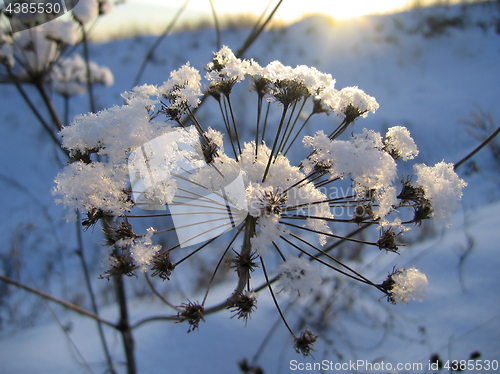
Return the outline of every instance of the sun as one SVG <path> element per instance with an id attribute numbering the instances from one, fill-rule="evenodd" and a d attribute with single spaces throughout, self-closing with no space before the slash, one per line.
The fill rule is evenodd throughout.
<path id="1" fill-rule="evenodd" d="M 368 14 L 385 13 L 404 9 L 409 4 L 409 0 L 384 0 L 380 1 L 366 0 L 352 0 L 348 1 L 342 0 L 318 0 L 307 3 L 307 6 L 291 7 L 286 5 L 286 0 L 282 3 L 284 9 L 280 9 L 280 14 L 275 15 L 279 18 L 282 17 L 287 21 L 291 21 L 295 19 L 300 18 L 305 14 L 311 14 L 316 13 L 328 15 L 339 20 L 362 16 Z"/>
<path id="2" fill-rule="evenodd" d="M 328 15 L 336 19 L 344 19 L 376 13 L 384 13 L 403 9 L 411 3 L 411 0 L 340 0 L 314 0 L 310 1 L 294 0 L 284 0 L 280 6 L 274 17 L 275 19 L 290 22 L 300 19 L 305 15 L 310 14 L 323 14 Z M 259 16 L 267 7 L 269 12 L 278 4 L 279 0 L 261 0 L 245 1 L 223 0 L 212 0 L 214 7 L 218 14 L 226 14 L 251 13 Z M 191 0 L 188 6 L 187 11 L 191 10 L 200 11 L 211 14 L 210 2 L 207 0 Z M 177 0 L 140 0 L 142 3 L 174 7 L 178 7 L 180 2 Z M 138 2 L 139 0 L 129 0 L 134 3 Z"/>

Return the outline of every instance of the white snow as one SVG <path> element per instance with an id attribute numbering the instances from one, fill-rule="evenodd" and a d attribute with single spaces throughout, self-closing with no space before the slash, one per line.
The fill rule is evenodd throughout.
<path id="1" fill-rule="evenodd" d="M 428 197 L 449 206 L 463 192 L 463 208 L 444 217 L 453 224 L 447 230 L 425 224 L 410 231 L 427 235 L 423 240 L 408 235 L 409 245 L 400 247 L 400 256 L 373 248 L 365 250 L 362 263 L 349 263 L 373 281 L 383 282 L 392 268 L 418 268 L 428 279 L 425 299 L 394 306 L 380 299 L 380 294 L 362 284 L 347 282 L 338 285 L 338 290 L 323 298 L 334 303 L 356 299 L 352 307 L 344 311 L 338 303 L 326 312 L 315 310 L 332 324 L 323 331 L 312 331 L 332 340 L 332 346 L 320 338 L 314 347 L 316 360 L 295 354 L 292 338 L 281 323 L 257 362 L 268 373 L 290 373 L 289 360 L 312 363 L 325 359 L 340 362 L 337 353 L 341 353 L 344 361 L 360 359 L 367 362 L 420 363 L 427 366 L 430 355 L 437 352 L 443 359 L 467 360 L 472 351 L 480 351 L 482 360 L 497 360 L 500 356 L 500 293 L 499 218 L 498 162 L 487 147 L 473 158 L 478 170 L 465 164 L 456 172 L 468 185 L 461 191 L 430 191 Z M 322 77 L 326 88 L 359 86 L 375 97 L 379 107 L 374 115 L 359 119 L 346 131 L 361 134 L 364 127 L 384 135 L 389 128 L 405 127 L 420 150 L 403 156 L 423 165 L 441 165 L 439 175 L 427 169 L 413 183 L 427 185 L 431 178 L 449 175 L 451 162 L 457 162 L 479 143 L 468 135 L 460 120 L 468 119 L 476 104 L 500 121 L 498 98 L 500 79 L 498 36 L 492 26 L 484 30 L 472 24 L 465 29 L 451 28 L 443 35 L 428 38 L 419 33 L 401 33 L 401 28 L 415 28 L 426 14 L 453 16 L 461 12 L 458 7 L 448 11 L 440 9 L 358 19 L 334 23 L 317 16 L 282 29 L 264 33 L 245 55 L 263 66 L 278 59 L 285 66 L 311 65 L 334 78 Z M 1 274 L 13 269 L 12 262 L 22 256 L 21 281 L 30 285 L 27 269 L 41 288 L 78 301 L 82 284 L 76 260 L 74 230 L 62 219 L 68 213 L 53 203 L 53 181 L 64 162 L 12 85 L 1 85 L 0 134 L 2 138 L 0 184 L 3 188 L 0 234 L 5 240 L 0 252 Z M 187 334 L 188 325 L 162 321 L 144 325 L 134 331 L 139 372 L 193 373 L 197 372 L 238 373 L 237 360 L 251 359 L 279 316 L 266 288 L 259 293 L 258 308 L 246 325 L 227 311 L 208 316 L 197 331 Z M 163 42 L 154 63 L 149 65 L 140 83 L 148 84 L 126 97 L 136 109 L 124 114 L 112 109 L 93 116 L 77 118 L 79 136 L 87 130 L 89 143 L 78 144 L 68 128 L 64 139 L 74 150 L 100 145 L 117 165 L 125 159 L 122 148 L 134 148 L 157 135 L 171 131 L 159 122 L 156 128 L 122 126 L 121 130 L 138 135 L 133 143 L 117 145 L 109 140 L 120 135 L 103 126 L 90 126 L 105 122 L 142 123 L 137 114 L 173 71 L 190 61 L 193 68 L 202 69 L 216 51 L 214 30 L 176 33 Z M 46 313 L 37 326 L 21 331 L 6 330 L 0 339 L 0 373 L 89 373 L 79 362 L 60 326 Z M 90 47 L 91 57 L 98 64 L 111 67 L 115 86 L 95 88 L 99 109 L 122 104 L 121 92 L 130 91 L 136 71 L 154 38 L 139 37 Z M 64 326 L 71 322 L 70 337 L 94 373 L 106 371 L 94 321 L 54 308 Z M 132 323 L 152 315 L 175 315 L 175 311 L 150 296 L 130 299 Z M 101 287 L 107 281 L 98 279 L 102 236 L 97 228 L 84 234 L 95 287 Z M 328 134 L 342 121 L 335 115 L 321 115 L 309 123 L 302 135 Z M 236 277 L 230 274 L 226 281 L 211 290 L 207 304 L 226 298 L 233 290 Z M 222 32 L 222 43 L 236 50 L 251 30 L 235 30 Z M 124 360 L 119 334 L 105 328 L 116 363 Z M 88 112 L 88 97 L 80 96 L 71 99 L 70 116 Z M 470 10 L 467 22 L 495 17 L 492 9 L 480 6 Z M 255 128 L 254 97 L 241 117 L 242 128 Z M 30 307 L 46 311 L 18 290 L 21 316 L 29 315 Z M 115 304 L 101 308 L 103 317 L 116 322 L 118 314 Z M 292 323 L 298 322 L 301 303 L 285 313 Z M 386 180 L 411 172 L 411 166 L 397 162 L 398 172 Z M 304 159 L 311 149 L 304 148 L 304 153 L 288 155 L 294 162 Z M 200 254 L 206 263 L 217 257 L 217 250 Z M 175 291 L 170 296 L 176 306 L 187 300 Z M 259 268 L 252 275 L 253 284 L 264 282 Z M 130 277 L 125 284 L 131 293 L 139 280 Z M 290 298 L 278 293 L 279 302 L 285 310 Z M 199 114 L 219 118 L 202 105 Z M 112 209 L 125 209 L 123 205 L 109 199 Z M 45 58 L 53 58 L 52 46 L 47 46 Z M 52 282 L 42 283 L 48 271 L 54 277 Z M 321 278 L 328 278 L 332 272 L 321 268 Z M 220 144 L 220 136 L 212 131 L 210 138 Z M 110 176 L 104 176 L 107 184 L 119 183 Z M 391 193 L 387 193 L 385 206 L 391 206 Z M 63 101 L 54 96 L 55 104 L 62 109 Z M 216 119 L 209 125 L 216 129 L 221 124 Z M 397 226 L 399 217 L 384 225 Z M 203 293 L 194 295 L 192 301 L 202 300 Z M 183 282 L 172 277 L 172 286 Z M 433 201 L 436 215 L 442 211 Z M 28 93 L 36 96 L 35 91 L 26 86 Z M 405 241 L 406 233 L 395 240 Z M 270 222 L 269 229 L 280 229 Z M 3 55 L 11 53 L 6 46 Z M 63 276 L 65 271 L 77 274 Z M 55 261 L 50 268 L 48 258 Z"/>

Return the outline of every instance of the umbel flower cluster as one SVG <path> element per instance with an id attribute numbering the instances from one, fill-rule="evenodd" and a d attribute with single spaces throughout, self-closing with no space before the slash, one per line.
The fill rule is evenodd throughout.
<path id="1" fill-rule="evenodd" d="M 388 252 L 399 252 L 397 236 L 430 217 L 447 224 L 466 184 L 453 172 L 453 165 L 441 162 L 434 166 L 414 165 L 415 175 L 399 180 L 396 166 L 417 156 L 418 150 L 406 127 L 392 127 L 384 135 L 365 129 L 349 134 L 345 130 L 358 119 L 376 111 L 379 106 L 375 99 L 355 86 L 336 90 L 333 77 L 308 66 L 288 67 L 275 60 L 263 68 L 255 61 L 238 59 L 228 47 L 222 47 L 207 66 L 204 84 L 199 71 L 187 64 L 170 74 L 170 79 L 161 86 L 143 85 L 123 94 L 125 104 L 96 113 L 79 116 L 59 133 L 71 159 L 55 180 L 54 193 L 66 207 L 78 209 L 86 214 L 83 224 L 90 228 L 103 218 L 109 246 L 109 267 L 102 277 L 133 275 L 139 270 L 167 281 L 187 258 L 215 247 L 213 243 L 223 236 L 229 241 L 214 272 L 214 276 L 226 256 L 236 255 L 230 260 L 238 278 L 235 290 L 222 304 L 245 322 L 256 308 L 256 289 L 268 288 L 278 309 L 277 291 L 303 297 L 322 284 L 320 264 L 324 271 L 333 271 L 377 289 L 392 303 L 406 303 L 412 299 L 422 300 L 428 279 L 416 269 L 396 269 L 381 283 L 373 282 L 331 255 L 332 244 L 342 241 L 360 241 L 338 229 L 339 224 L 371 227 L 381 235 L 377 241 L 363 243 Z M 256 127 L 250 131 L 242 126 L 230 99 L 234 86 L 248 78 L 257 97 Z M 212 97 L 219 105 L 224 133 L 205 125 L 196 118 L 195 110 L 204 95 Z M 178 320 L 190 322 L 190 330 L 195 329 L 208 311 L 205 307 L 210 284 L 202 303 L 184 303 L 179 308 Z M 329 131 L 317 130 L 313 135 L 303 136 L 302 132 L 312 117 L 334 112 L 340 119 Z M 296 351 L 308 355 L 317 336 L 307 329 L 297 336 L 284 321 L 294 338 Z M 158 220 L 158 225 L 136 234 L 133 227 L 134 221 L 145 216 Z M 258 268 L 265 275 L 267 287 L 253 286 L 250 275 Z M 176 244 L 165 246 L 154 244 L 156 235 L 177 235 Z M 347 182 L 351 184 L 344 194 L 332 196 L 330 192 L 335 184 Z M 293 165 L 288 155 L 305 148 L 307 157 Z M 160 217 L 171 217 L 174 226 L 166 229 Z M 271 121 L 270 108 L 277 108 L 280 115 Z M 308 116 L 301 115 L 305 108 L 311 108 Z M 243 140 L 250 132 L 252 139 Z"/>
<path id="2" fill-rule="evenodd" d="M 55 20 L 48 22 L 54 16 L 49 13 L 41 13 L 16 14 L 23 25 L 23 31 L 13 33 L 0 26 L 0 62 L 7 70 L 8 76 L 13 83 L 28 83 L 40 86 L 44 83 L 50 83 L 52 88 L 56 93 L 66 97 L 82 94 L 86 92 L 88 83 L 99 83 L 108 86 L 113 84 L 113 75 L 107 67 L 100 67 L 93 62 L 89 61 L 88 66 L 82 57 L 76 53 L 67 58 L 66 53 L 70 47 L 82 41 L 86 34 L 86 29 L 98 16 L 109 13 L 114 8 L 114 2 L 110 0 L 80 0 L 71 12 L 72 18 L 65 21 Z"/>

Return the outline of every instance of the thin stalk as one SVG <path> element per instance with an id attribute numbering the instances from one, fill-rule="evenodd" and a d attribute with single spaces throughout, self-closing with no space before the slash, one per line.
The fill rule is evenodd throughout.
<path id="1" fill-rule="evenodd" d="M 145 273 L 145 278 L 148 285 L 154 294 L 165 304 L 173 309 L 177 311 L 179 311 L 179 309 L 163 297 L 154 286 L 149 278 L 150 277 L 146 274 Z"/>
<path id="2" fill-rule="evenodd" d="M 136 363 L 134 353 L 134 340 L 128 314 L 127 298 L 122 274 L 113 277 L 114 288 L 115 288 L 116 299 L 119 309 L 119 321 L 116 328 L 120 331 L 127 364 L 127 374 L 136 374 Z M 102 228 L 108 240 L 112 234 L 110 230 L 112 226 L 111 221 L 113 217 L 105 217 L 102 222 Z"/>
<path id="3" fill-rule="evenodd" d="M 240 254 L 239 254 L 241 258 L 250 258 L 252 253 L 251 238 L 255 235 L 255 231 L 256 219 L 250 215 L 248 215 L 244 225 L 245 231 L 242 247 Z M 228 300 L 228 302 L 231 302 L 241 294 L 245 288 L 249 283 L 250 277 L 250 273 L 248 269 L 244 274 L 239 273 L 238 276 L 239 278 L 238 283 L 232 295 Z"/>
<path id="4" fill-rule="evenodd" d="M 260 259 L 262 267 L 266 281 L 267 284 L 272 297 L 275 305 L 285 325 L 293 337 L 296 339 L 296 336 L 293 331 L 288 324 L 284 316 L 283 312 L 282 312 L 270 283 L 263 259 L 261 256 Z"/>
<path id="5" fill-rule="evenodd" d="M 208 284 L 206 292 L 201 305 L 204 307 L 206 301 L 212 284 L 216 274 L 217 274 L 219 268 L 228 251 L 233 243 L 239 235 L 244 227 L 246 226 L 242 225 L 234 236 L 233 238 L 227 246 L 224 252 L 219 260 L 217 265 Z"/>
<path id="6" fill-rule="evenodd" d="M 77 218 L 76 222 L 76 226 L 77 242 L 78 248 L 76 252 L 80 260 L 82 268 L 86 286 L 91 302 L 92 310 L 95 315 L 99 315 L 99 313 L 94 291 L 93 290 L 87 265 L 84 256 L 84 249 L 81 230 L 80 219 L 80 215 L 78 211 L 76 211 Z M 110 373 L 115 373 L 115 372 L 112 360 L 105 337 L 102 324 L 100 321 L 96 321 L 100 340 L 109 368 Z"/>
<path id="7" fill-rule="evenodd" d="M 268 102 L 265 119 L 264 118 L 264 123 L 262 135 L 262 142 L 265 142 L 265 136 L 268 120 L 269 113 L 270 111 L 270 107 L 271 103 L 269 102 Z"/>
<path id="8" fill-rule="evenodd" d="M 292 224 L 288 222 L 279 221 L 279 223 L 280 223 L 296 228 L 326 236 L 335 238 L 339 239 L 343 239 L 354 242 L 369 245 L 376 246 L 378 247 L 377 243 L 360 240 L 351 238 L 347 238 L 342 236 L 324 232 Z"/>
<path id="9" fill-rule="evenodd" d="M 63 306 L 64 307 L 74 311 L 75 312 L 101 322 L 109 326 L 114 328 L 118 328 L 118 326 L 111 322 L 104 319 L 99 316 L 80 307 L 76 305 L 56 297 L 34 288 L 28 286 L 18 282 L 8 277 L 4 276 L 0 274 L 0 280 L 37 295 L 41 297 L 54 302 Z"/>
<path id="10" fill-rule="evenodd" d="M 34 105 L 24 90 L 19 82 L 10 69 L 7 69 L 8 73 L 10 77 L 13 81 L 18 91 L 21 95 L 29 107 L 32 112 L 36 117 L 39 121 L 44 129 L 49 135 L 55 144 L 61 147 L 61 141 L 53 132 L 48 124 L 41 115 L 37 108 Z"/>
<path id="11" fill-rule="evenodd" d="M 85 62 L 86 66 L 87 84 L 87 88 L 89 99 L 89 107 L 91 113 L 96 113 L 95 103 L 94 99 L 92 79 L 90 67 L 90 63 L 88 46 L 87 33 L 84 24 L 80 22 L 80 26 L 82 31 L 82 41 L 84 57 Z"/>
<path id="12" fill-rule="evenodd" d="M 229 122 L 224 112 L 224 109 L 223 109 L 221 100 L 219 99 L 218 101 L 220 110 L 221 112 L 226 129 L 229 140 L 230 140 L 234 155 L 235 155 L 235 159 L 238 160 L 237 154 L 232 135 L 232 133 Z"/>
<path id="13" fill-rule="evenodd" d="M 259 94 L 258 97 L 257 119 L 256 131 L 255 146 L 255 159 L 257 159 L 258 155 L 259 137 L 260 125 L 260 121 L 262 109 L 263 95 Z"/>
<path id="14" fill-rule="evenodd" d="M 217 50 L 220 50 L 221 48 L 220 25 L 219 27 L 219 24 L 217 14 L 214 7 L 213 2 L 214 1 L 210 0 L 210 3 L 213 16 L 214 20 L 214 23 L 216 31 L 216 42 Z"/>
<path id="15" fill-rule="evenodd" d="M 137 372 L 134 352 L 134 340 L 130 323 L 129 321 L 127 301 L 125 287 L 123 280 L 123 275 L 119 275 L 112 278 L 113 279 L 115 287 L 117 302 L 119 307 L 120 317 L 118 324 L 118 329 L 122 336 L 122 341 L 127 363 L 127 374 L 134 374 Z"/>
<path id="16" fill-rule="evenodd" d="M 234 114 L 232 106 L 229 95 L 227 95 L 225 96 L 228 104 L 234 129 L 238 147 L 240 154 L 242 153 L 241 148 L 238 132 Z"/>
<path id="17" fill-rule="evenodd" d="M 237 51 L 236 56 L 236 57 L 241 58 L 245 52 L 246 52 L 268 24 L 284 0 L 280 0 L 266 20 L 256 31 L 252 31 L 242 47 Z"/>
<path id="18" fill-rule="evenodd" d="M 311 117 L 313 116 L 314 112 L 312 112 L 306 119 L 297 133 L 288 147 L 284 153 L 285 157 L 286 156 L 288 152 L 300 134 L 308 122 Z"/>
<path id="19" fill-rule="evenodd" d="M 284 107 L 278 129 L 272 149 L 269 157 L 265 171 L 263 176 L 262 183 L 264 183 L 267 177 L 270 167 L 271 164 L 273 160 L 273 156 L 276 149 L 279 137 L 282 129 L 289 106 L 288 104 L 284 104 Z"/>
<path id="20" fill-rule="evenodd" d="M 292 110 L 290 114 L 288 119 L 287 124 L 283 133 L 280 143 L 278 147 L 277 154 L 279 154 L 286 136 L 289 130 L 291 122 L 297 106 L 298 102 L 299 101 L 295 101 L 293 104 Z"/>
<path id="21" fill-rule="evenodd" d="M 296 116 L 292 126 L 289 132 L 288 133 L 287 137 L 282 146 L 283 147 L 280 146 L 279 152 L 283 152 L 284 149 L 294 129 L 301 114 L 306 103 L 310 96 L 306 96 L 308 97 L 304 97 L 302 104 Z M 293 142 L 289 145 L 291 146 L 293 143 Z"/>
<path id="22" fill-rule="evenodd" d="M 51 99 L 48 94 L 42 81 L 40 80 L 36 82 L 34 82 L 34 84 L 41 96 L 45 104 L 56 127 L 58 131 L 62 130 L 63 126 L 63 124 L 55 108 Z"/>
<path id="23" fill-rule="evenodd" d="M 344 275 L 357 281 L 368 284 L 372 284 L 372 283 L 364 280 L 364 279 L 353 276 L 353 275 L 339 269 L 311 254 L 297 245 L 293 243 L 281 235 L 280 238 L 290 245 L 297 249 L 302 253 L 308 256 L 311 260 L 312 261 L 316 261 L 327 267 Z M 291 235 L 294 237 L 302 241 L 307 244 L 311 244 L 303 240 L 299 237 L 295 235 Z M 337 263 L 340 261 L 336 261 Z"/>
<path id="24" fill-rule="evenodd" d="M 153 55 L 156 49 L 161 42 L 170 32 L 179 18 L 182 13 L 186 8 L 190 1 L 191 0 L 186 0 L 182 6 L 179 9 L 165 30 L 157 39 L 153 45 L 146 54 L 137 74 L 134 80 L 133 87 L 137 86 L 140 80 L 148 62 L 152 60 Z"/>
<path id="25" fill-rule="evenodd" d="M 500 133 L 500 127 L 499 127 L 478 146 L 471 152 L 461 160 L 454 165 L 454 170 L 455 170 L 472 157 L 491 141 L 494 138 Z"/>

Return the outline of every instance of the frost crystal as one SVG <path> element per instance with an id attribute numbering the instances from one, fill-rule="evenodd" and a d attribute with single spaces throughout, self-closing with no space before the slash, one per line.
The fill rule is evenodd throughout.
<path id="1" fill-rule="evenodd" d="M 171 102 L 166 106 L 167 114 L 174 112 L 176 116 L 170 115 L 173 119 L 183 113 L 189 107 L 196 108 L 200 101 L 199 97 L 202 95 L 200 82 L 201 78 L 199 72 L 187 63 L 176 71 L 171 72 L 170 79 L 157 89 Z"/>
<path id="2" fill-rule="evenodd" d="M 155 230 L 152 228 L 147 229 L 147 234 L 143 237 L 135 239 L 132 244 L 130 250 L 131 255 L 134 260 L 136 264 L 140 266 L 141 271 L 146 272 L 150 269 L 148 267 L 152 262 L 153 258 L 157 252 L 161 249 L 161 245 L 153 245 L 151 239 L 154 234 Z"/>
<path id="3" fill-rule="evenodd" d="M 95 208 L 116 216 L 120 216 L 133 205 L 124 190 L 127 186 L 127 170 L 122 168 L 112 169 L 106 165 L 101 163 L 91 164 L 86 164 L 82 162 L 75 162 L 65 167 L 63 171 L 59 173 L 55 180 L 57 186 L 53 189 L 53 194 L 58 195 L 62 195 L 62 200 L 58 201 L 64 203 L 65 207 L 89 211 Z"/>
<path id="4" fill-rule="evenodd" d="M 416 184 L 424 189 L 424 195 L 431 203 L 433 211 L 433 216 L 438 222 L 448 224 L 452 213 L 459 205 L 458 201 L 462 196 L 462 189 L 467 185 L 454 171 L 454 167 L 452 163 L 446 163 L 443 161 L 438 163 L 434 167 L 430 167 L 423 164 L 414 165 L 415 173 L 418 177 Z"/>
<path id="5" fill-rule="evenodd" d="M 278 287 L 283 291 L 287 293 L 296 293 L 300 296 L 307 296 L 311 291 L 316 289 L 321 285 L 322 281 L 317 268 L 314 267 L 307 259 L 299 257 L 295 257 L 289 259 L 278 267 L 278 271 L 280 275 L 278 282 Z"/>
<path id="6" fill-rule="evenodd" d="M 222 89 L 226 89 L 229 91 L 224 91 L 225 94 L 228 94 L 233 85 L 244 80 L 245 76 L 250 65 L 250 61 L 238 59 L 227 46 L 223 46 L 218 52 L 216 52 L 212 62 L 207 65 L 207 72 L 205 77 L 209 81 L 211 86 L 218 86 Z M 220 87 L 226 85 L 228 87 Z"/>
<path id="7" fill-rule="evenodd" d="M 408 269 L 400 269 L 390 275 L 390 279 L 393 283 L 390 298 L 396 303 L 408 303 L 411 299 L 421 301 L 425 298 L 425 289 L 428 283 L 426 276 L 415 268 L 410 268 Z"/>
<path id="8" fill-rule="evenodd" d="M 417 156 L 419 152 L 416 145 L 414 141 L 411 137 L 409 131 L 404 127 L 400 126 L 396 126 L 388 129 L 384 139 L 385 149 L 396 159 L 400 158 L 404 161 L 410 160 Z"/>
<path id="9" fill-rule="evenodd" d="M 311 173 L 317 165 L 328 165 L 328 171 L 332 178 L 343 178 L 349 176 L 353 180 L 358 197 L 362 197 L 371 190 L 376 190 L 381 202 L 377 215 L 381 217 L 385 216 L 397 202 L 395 189 L 391 187 L 396 175 L 396 164 L 391 156 L 382 150 L 383 144 L 380 134 L 373 131 L 364 129 L 362 133 L 354 135 L 350 140 L 344 141 L 335 140 L 331 141 L 321 130 L 313 137 L 305 136 L 303 141 L 306 146 L 315 148 L 313 154 L 303 162 L 305 173 Z"/>

